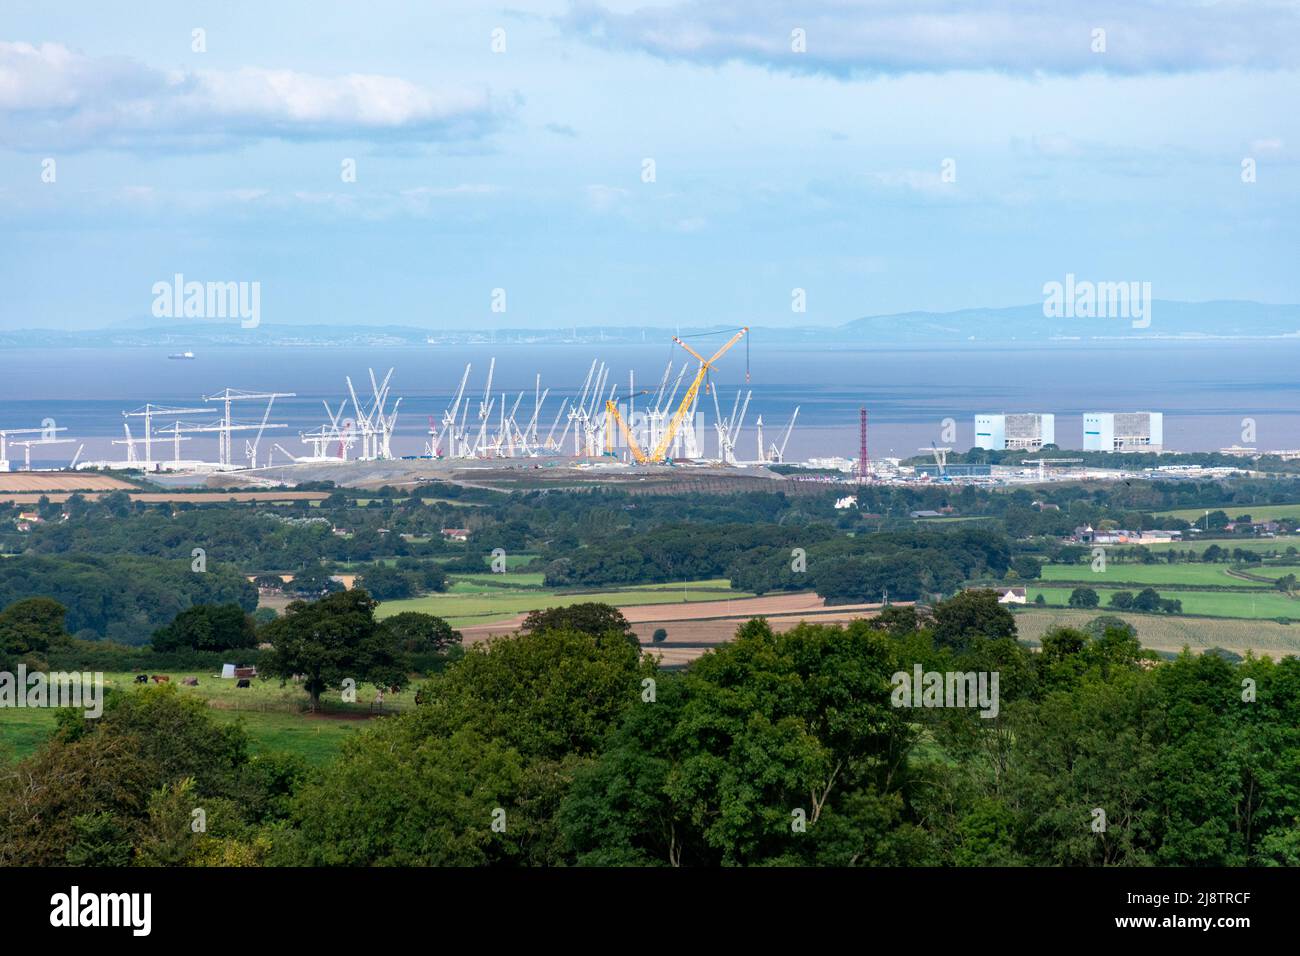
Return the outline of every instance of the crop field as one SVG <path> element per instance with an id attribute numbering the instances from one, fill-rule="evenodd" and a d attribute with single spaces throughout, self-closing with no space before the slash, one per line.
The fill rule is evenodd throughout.
<path id="1" fill-rule="evenodd" d="M 54 491 L 61 492 L 135 490 L 135 486 L 110 475 L 89 473 L 32 471 L 28 472 L 0 472 L 0 493 Z"/>
<path id="2" fill-rule="evenodd" d="M 1152 615 L 1115 612 L 1102 608 L 1091 610 L 1031 608 L 1014 612 L 1020 639 L 1037 640 L 1052 627 L 1065 626 L 1080 628 L 1101 614 L 1122 618 L 1134 627 L 1143 646 L 1156 650 L 1178 652 L 1185 646 L 1194 651 L 1202 651 L 1216 646 L 1241 654 L 1252 651 L 1258 656 L 1267 654 L 1276 660 L 1283 656 L 1300 654 L 1300 624 L 1284 625 L 1270 621 L 1256 621 L 1241 619 Z"/>
<path id="3" fill-rule="evenodd" d="M 1300 622 L 1300 601 L 1269 589 L 1258 590 L 1242 589 L 1224 592 L 1191 591 L 1157 586 L 1161 598 L 1181 600 L 1184 614 L 1247 619 L 1272 618 L 1293 618 Z M 1049 604 L 1066 605 L 1072 588 L 1033 587 L 1028 589 L 1027 596 L 1031 603 L 1040 593 Z M 1123 588 L 1111 587 L 1097 589 L 1102 605 L 1093 613 L 1109 613 L 1109 595 Z"/>
<path id="4" fill-rule="evenodd" d="M 457 583 L 447 592 L 381 603 L 375 614 L 380 619 L 406 611 L 417 611 L 442 617 L 455 627 L 489 623 L 510 618 L 538 609 L 590 602 L 599 602 L 619 606 L 653 605 L 707 601 L 716 601 L 721 597 L 741 599 L 753 597 L 745 592 L 723 590 L 726 581 L 711 580 L 669 585 L 650 585 L 613 590 L 584 592 L 541 588 L 523 589 L 495 588 L 477 581 Z M 502 575 L 504 580 L 516 575 Z"/>
<path id="5" fill-rule="evenodd" d="M 1108 562 L 1105 572 L 1092 572 L 1090 564 L 1064 565 L 1043 565 L 1042 570 L 1042 582 L 1066 581 L 1083 583 L 1088 586 L 1118 587 L 1126 583 L 1156 586 L 1190 585 L 1227 587 L 1245 589 L 1268 589 L 1272 585 L 1230 576 L 1227 572 L 1231 565 L 1190 563 L 1145 565 L 1141 564 Z M 1248 573 L 1275 578 L 1283 576 L 1290 570 L 1300 573 L 1300 569 L 1279 568 L 1253 568 Z"/>

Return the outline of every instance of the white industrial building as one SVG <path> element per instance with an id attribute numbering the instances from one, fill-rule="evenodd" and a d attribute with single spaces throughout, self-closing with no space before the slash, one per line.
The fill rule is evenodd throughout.
<path id="1" fill-rule="evenodd" d="M 975 419 L 975 434 L 974 447 L 990 450 L 1039 450 L 1045 445 L 1055 444 L 1054 414 L 1020 413 L 1016 414 L 976 414 Z"/>
<path id="2" fill-rule="evenodd" d="M 1083 413 L 1083 451 L 1141 451 L 1160 450 L 1163 445 L 1163 414 L 1158 412 L 1131 412 L 1127 413 Z"/>

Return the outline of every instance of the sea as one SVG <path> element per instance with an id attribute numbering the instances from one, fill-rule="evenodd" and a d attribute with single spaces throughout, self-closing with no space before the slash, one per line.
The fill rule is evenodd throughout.
<path id="1" fill-rule="evenodd" d="M 797 405 L 799 412 L 784 455 L 787 461 L 858 454 L 859 409 L 868 411 L 868 450 L 871 457 L 908 457 L 935 443 L 966 451 L 973 443 L 975 413 L 1052 412 L 1061 448 L 1080 448 L 1084 411 L 1163 411 L 1166 448 L 1201 452 L 1244 443 L 1265 450 L 1300 448 L 1300 341 L 1291 339 L 1225 341 L 1160 341 L 892 349 L 736 346 L 722 358 L 710 380 L 724 417 L 730 417 L 738 394 L 753 392 L 736 446 L 740 459 L 758 458 L 756 422 L 761 415 L 766 443 L 780 442 Z M 380 380 L 393 368 L 390 395 L 402 398 L 392 448 L 399 456 L 424 454 L 430 425 L 450 405 L 468 362 L 471 370 L 466 391 L 472 422 L 484 393 L 489 362 L 495 357 L 493 394 L 510 408 L 523 393 L 515 419 L 524 425 L 534 412 L 536 375 L 549 393 L 537 419 L 544 436 L 564 399 L 577 397 L 594 359 L 608 364 L 621 401 L 631 389 L 656 391 L 671 360 L 670 390 L 686 356 L 676 345 L 511 345 L 386 348 L 242 347 L 197 349 L 194 360 L 169 359 L 166 348 L 12 349 L 0 354 L 0 429 L 40 427 L 50 418 L 76 442 L 33 448 L 33 466 L 65 466 L 80 446 L 82 460 L 125 458 L 123 413 L 150 404 L 195 407 L 225 387 L 295 393 L 274 403 L 262 445 L 262 462 L 287 460 L 272 445 L 307 455 L 298 434 L 326 422 L 324 401 L 335 409 L 348 395 L 348 375 L 363 403 L 371 399 L 370 368 Z M 200 434 L 184 445 L 183 457 L 216 458 L 216 436 Z M 706 424 L 705 454 L 715 454 L 713 394 L 700 397 Z M 260 423 L 265 403 L 249 401 L 235 405 L 239 421 Z M 212 413 L 184 415 L 186 422 L 216 421 L 220 405 L 211 403 Z M 251 432 L 235 436 L 239 455 Z M 144 426 L 130 419 L 137 440 Z M 633 396 L 639 410 L 648 397 Z"/>

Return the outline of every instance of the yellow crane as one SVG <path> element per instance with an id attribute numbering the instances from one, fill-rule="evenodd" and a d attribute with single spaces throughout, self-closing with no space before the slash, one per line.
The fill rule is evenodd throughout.
<path id="1" fill-rule="evenodd" d="M 670 421 L 654 450 L 648 456 L 635 440 L 613 401 L 606 401 L 607 424 L 606 429 L 606 451 L 612 451 L 612 430 L 609 426 L 610 422 L 616 422 L 637 463 L 642 464 L 662 462 L 666 460 L 668 450 L 682 422 L 696 399 L 699 389 L 716 362 L 750 331 L 746 326 L 739 330 L 709 358 L 705 358 L 675 335 L 672 340 L 700 361 L 700 366 L 678 409 Z"/>

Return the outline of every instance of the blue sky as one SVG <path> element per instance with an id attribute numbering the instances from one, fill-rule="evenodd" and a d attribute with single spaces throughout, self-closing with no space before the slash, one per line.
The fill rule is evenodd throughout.
<path id="1" fill-rule="evenodd" d="M 260 281 L 263 322 L 392 323 L 448 328 L 532 328 L 597 324 L 837 324 L 866 314 L 1031 303 L 1068 272 L 1089 279 L 1150 281 L 1157 299 L 1299 302 L 1300 12 L 1294 3 L 1239 3 L 856 0 L 623 3 L 222 3 L 63 3 L 6 1 L 0 30 L 0 328 L 91 327 L 150 319 L 151 286 L 179 272 L 196 281 Z M 806 289 L 807 312 L 790 310 L 794 288 Z M 506 289 L 506 313 L 490 311 L 495 288 Z M 341 180 L 343 160 L 356 160 L 356 183 Z M 206 30 L 206 53 L 192 50 L 193 29 Z M 1256 182 L 1242 182 L 1242 160 L 1255 161 Z M 43 160 L 54 159 L 55 182 L 42 182 Z M 643 182 L 643 160 L 655 160 L 655 182 Z M 505 52 L 492 52 L 495 29 L 504 30 Z M 1095 29 L 1105 30 L 1105 52 L 1093 52 Z M 793 30 L 804 30 L 805 51 L 792 50 Z"/>

